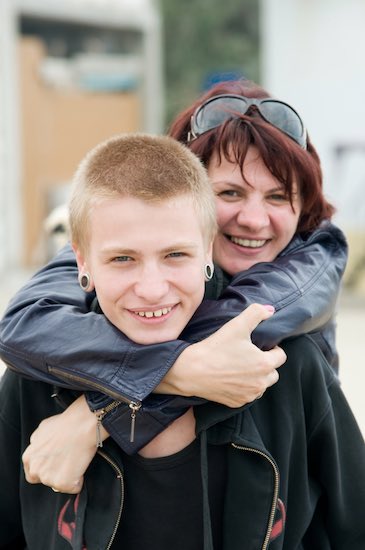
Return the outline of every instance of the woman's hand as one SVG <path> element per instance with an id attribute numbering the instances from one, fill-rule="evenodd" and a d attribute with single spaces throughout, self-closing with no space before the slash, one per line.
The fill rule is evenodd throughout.
<path id="1" fill-rule="evenodd" d="M 277 382 L 279 378 L 277 370 L 286 360 L 286 356 L 283 350 L 277 347 L 269 351 L 262 351 L 251 342 L 251 333 L 260 322 L 270 317 L 274 312 L 264 306 L 254 303 L 238 316 L 227 323 L 215 333 L 206 339 L 185 349 L 157 388 L 158 393 L 178 394 L 186 396 L 196 396 L 220 403 L 230 407 L 240 407 L 262 396 L 266 389 Z"/>
<path id="2" fill-rule="evenodd" d="M 22 456 L 26 480 L 31 484 L 42 483 L 60 492 L 76 494 L 80 492 L 83 484 L 84 473 L 92 460 L 97 450 L 96 441 L 96 434 L 97 418 L 89 409 L 84 396 L 81 396 L 62 413 L 43 420 L 31 436 L 29 445 Z M 109 433 L 100 425 L 102 439 L 106 439 Z"/>

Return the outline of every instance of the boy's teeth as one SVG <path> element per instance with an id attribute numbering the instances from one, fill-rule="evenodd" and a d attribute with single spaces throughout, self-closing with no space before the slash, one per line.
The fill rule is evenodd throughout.
<path id="1" fill-rule="evenodd" d="M 232 236 L 231 239 L 232 242 L 241 246 L 247 247 L 256 248 L 263 246 L 265 244 L 266 240 L 255 240 L 243 239 L 237 238 Z"/>
<path id="2" fill-rule="evenodd" d="M 160 317 L 164 315 L 165 315 L 171 311 L 172 307 L 168 307 L 170 308 L 163 308 L 158 310 L 152 311 L 144 311 L 136 312 L 136 314 L 142 317 L 152 318 L 153 317 Z"/>

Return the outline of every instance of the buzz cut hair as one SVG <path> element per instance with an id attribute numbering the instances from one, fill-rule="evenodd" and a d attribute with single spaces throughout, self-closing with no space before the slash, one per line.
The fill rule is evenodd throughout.
<path id="1" fill-rule="evenodd" d="M 74 175 L 69 206 L 70 229 L 72 242 L 86 252 L 89 238 L 90 211 L 101 201 L 118 197 L 133 197 L 149 203 L 164 201 L 179 196 L 187 196 L 191 197 L 205 241 L 209 244 L 215 236 L 217 225 L 214 193 L 206 171 L 199 159 L 187 147 L 171 137 L 136 133 L 127 133 L 114 136 L 99 144 L 86 154 Z"/>

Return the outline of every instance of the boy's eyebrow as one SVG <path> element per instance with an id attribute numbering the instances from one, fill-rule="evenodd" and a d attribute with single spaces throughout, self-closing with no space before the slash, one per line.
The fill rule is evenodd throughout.
<path id="1" fill-rule="evenodd" d="M 100 252 L 103 255 L 109 255 L 113 254 L 118 255 L 129 255 L 138 254 L 141 252 L 135 249 L 129 248 L 125 248 L 119 245 L 112 245 L 109 247 L 102 248 Z M 167 247 L 159 250 L 159 252 L 167 254 L 174 251 L 178 250 L 197 249 L 199 244 L 193 241 L 190 242 L 185 241 L 173 243 Z"/>
<path id="2" fill-rule="evenodd" d="M 168 253 L 177 250 L 196 249 L 199 245 L 195 242 L 179 242 L 172 244 L 172 245 L 161 250 L 161 252 L 166 253 Z"/>

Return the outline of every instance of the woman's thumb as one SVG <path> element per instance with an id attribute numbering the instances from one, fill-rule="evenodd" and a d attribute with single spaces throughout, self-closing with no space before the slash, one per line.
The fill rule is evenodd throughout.
<path id="1" fill-rule="evenodd" d="M 275 310 L 274 306 L 268 305 L 264 305 L 255 303 L 249 306 L 240 314 L 236 318 L 236 322 L 241 324 L 241 332 L 246 331 L 250 335 L 260 322 L 269 318 L 274 314 Z"/>

